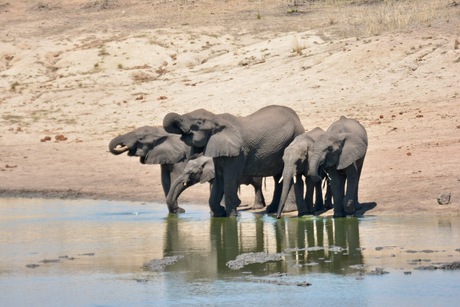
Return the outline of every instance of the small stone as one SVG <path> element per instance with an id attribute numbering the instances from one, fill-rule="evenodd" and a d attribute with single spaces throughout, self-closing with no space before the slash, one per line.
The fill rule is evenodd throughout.
<path id="1" fill-rule="evenodd" d="M 67 139 L 68 138 L 61 134 L 57 135 L 55 137 L 56 142 L 57 141 L 66 141 Z"/>
<path id="2" fill-rule="evenodd" d="M 439 205 L 448 205 L 450 203 L 451 197 L 451 193 L 442 193 L 438 196 L 437 201 Z"/>
<path id="3" fill-rule="evenodd" d="M 36 268 L 40 266 L 37 264 L 27 264 L 26 267 L 29 268 L 35 269 Z"/>

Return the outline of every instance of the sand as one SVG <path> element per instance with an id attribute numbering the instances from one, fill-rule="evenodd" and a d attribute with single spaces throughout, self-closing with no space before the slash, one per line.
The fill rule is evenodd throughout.
<path id="1" fill-rule="evenodd" d="M 164 205 L 159 165 L 141 165 L 137 158 L 109 154 L 107 144 L 113 137 L 144 125 L 161 125 L 164 115 L 170 112 L 184 113 L 201 107 L 217 113 L 228 112 L 242 117 L 270 104 L 287 105 L 297 112 L 306 130 L 319 126 L 324 129 L 342 115 L 358 119 L 368 131 L 369 145 L 360 185 L 360 200 L 366 202 L 376 202 L 377 206 L 365 214 L 460 214 L 460 7 L 453 2 L 441 1 L 435 15 L 400 29 L 354 29 L 347 20 L 361 12 L 376 12 L 382 8 L 376 4 L 352 4 L 342 7 L 328 6 L 306 1 L 270 1 L 101 1 L 74 0 L 70 1 L 8 1 L 0 0 L 0 145 L 3 149 L 0 159 L 0 197 L 34 197 L 85 198 L 139 201 Z M 196 185 L 182 194 L 180 203 L 192 202 L 206 205 L 209 191 L 206 185 Z M 253 194 L 250 188 L 243 187 L 240 195 L 244 203 L 251 203 Z M 449 205 L 439 205 L 436 198 L 442 193 L 452 193 Z M 266 198 L 271 199 L 271 183 L 267 180 Z"/>

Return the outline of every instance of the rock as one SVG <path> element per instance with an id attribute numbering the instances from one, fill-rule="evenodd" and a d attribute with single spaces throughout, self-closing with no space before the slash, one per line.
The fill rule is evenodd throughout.
<path id="1" fill-rule="evenodd" d="M 415 268 L 415 269 L 420 270 L 460 270 L 460 261 L 453 261 L 455 262 L 447 263 L 442 263 L 437 265 L 423 266 Z"/>
<path id="2" fill-rule="evenodd" d="M 451 193 L 442 193 L 438 196 L 437 201 L 439 205 L 448 205 L 450 203 L 451 197 Z"/>
<path id="3" fill-rule="evenodd" d="M 37 264 L 27 264 L 26 267 L 29 268 L 35 269 L 36 268 L 40 266 Z"/>
<path id="4" fill-rule="evenodd" d="M 66 141 L 67 139 L 68 138 L 61 134 L 57 135 L 55 137 L 56 142 L 57 141 Z"/>
<path id="5" fill-rule="evenodd" d="M 371 275 L 380 275 L 389 274 L 389 272 L 385 271 L 384 268 L 376 267 L 375 270 L 370 271 L 368 274 Z"/>
<path id="6" fill-rule="evenodd" d="M 283 254 L 279 253 L 273 254 L 268 254 L 264 252 L 254 253 L 244 253 L 237 256 L 235 260 L 231 260 L 226 263 L 227 267 L 233 270 L 238 270 L 249 264 L 258 263 L 263 263 L 270 262 L 279 261 L 283 260 Z"/>
<path id="7" fill-rule="evenodd" d="M 161 272 L 164 271 L 167 266 L 175 264 L 180 259 L 184 258 L 185 257 L 181 255 L 177 255 L 175 256 L 171 256 L 165 257 L 161 259 L 154 259 L 149 262 L 144 264 L 143 267 L 144 269 L 157 272 Z"/>

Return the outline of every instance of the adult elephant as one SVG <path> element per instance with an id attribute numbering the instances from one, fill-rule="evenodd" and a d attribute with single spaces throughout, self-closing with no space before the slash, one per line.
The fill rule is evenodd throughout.
<path id="1" fill-rule="evenodd" d="M 192 186 L 198 183 L 204 183 L 209 182 L 212 186 L 215 176 L 213 158 L 205 156 L 200 154 L 189 159 L 182 173 L 172 182 L 171 187 L 166 200 L 168 206 L 174 204 L 183 191 Z M 254 187 L 255 197 L 252 209 L 260 209 L 265 207 L 265 202 L 262 190 L 262 177 L 243 177 L 240 184 L 251 185 Z"/>
<path id="2" fill-rule="evenodd" d="M 339 120 L 335 122 L 328 128 L 327 132 L 322 135 L 316 140 L 310 162 L 308 175 L 317 181 L 321 178 L 319 174 L 320 167 L 324 170 L 329 178 L 332 192 L 334 207 L 334 217 L 341 217 L 354 214 L 358 203 L 358 189 L 362 168 L 368 145 L 367 133 L 365 129 L 358 121 L 341 116 Z"/>
<path id="3" fill-rule="evenodd" d="M 128 156 L 135 156 L 140 157 L 140 163 L 145 164 L 160 164 L 161 170 L 161 181 L 165 197 L 168 194 L 172 180 L 182 173 L 188 159 L 191 148 L 181 141 L 180 136 L 168 133 L 161 127 L 143 126 L 125 134 L 120 135 L 112 139 L 109 144 L 109 149 L 112 154 L 118 155 L 127 152 Z M 168 209 L 170 213 L 184 212 L 184 210 L 177 205 L 177 201 L 168 205 Z"/>
<path id="4" fill-rule="evenodd" d="M 284 165 L 282 176 L 282 181 L 283 185 L 280 203 L 277 213 L 277 218 L 280 218 L 283 209 L 290 191 L 294 185 L 298 216 L 310 214 L 314 214 L 314 211 L 319 211 L 324 209 L 324 205 L 322 192 L 321 181 L 314 182 L 310 176 L 308 176 L 309 162 L 313 149 L 313 145 L 318 138 L 326 132 L 318 127 L 296 137 L 290 145 L 285 149 L 283 157 Z M 326 202 L 330 206 L 330 197 L 326 196 Z M 306 191 L 304 197 L 304 179 L 305 177 L 305 187 Z M 315 202 L 312 201 L 315 194 Z"/>
<path id="5" fill-rule="evenodd" d="M 182 135 L 182 140 L 188 145 L 192 147 L 192 152 L 203 152 L 205 156 L 213 158 L 215 169 L 215 178 L 209 201 L 210 208 L 214 216 L 237 216 L 237 208 L 240 203 L 237 193 L 240 181 L 243 176 L 261 177 L 276 176 L 280 177 L 283 167 L 282 157 L 284 150 L 296 136 L 302 134 L 304 130 L 297 114 L 288 107 L 272 105 L 265 107 L 246 117 L 237 117 L 226 114 L 217 115 L 204 109 L 197 110 L 181 115 L 174 113 L 170 113 L 165 116 L 163 124 L 166 131 L 170 133 L 177 133 Z M 275 189 L 276 198 L 279 200 L 280 189 Z M 225 208 L 220 205 L 222 199 L 225 194 Z"/>

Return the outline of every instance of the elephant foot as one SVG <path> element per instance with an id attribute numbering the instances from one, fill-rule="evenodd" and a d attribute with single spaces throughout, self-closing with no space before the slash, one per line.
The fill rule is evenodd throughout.
<path id="1" fill-rule="evenodd" d="M 252 209 L 263 209 L 265 206 L 265 204 L 263 203 L 254 203 L 252 207 Z"/>
<path id="2" fill-rule="evenodd" d="M 266 212 L 269 213 L 276 213 L 278 209 L 278 205 L 271 204 L 266 207 Z"/>
<path id="3" fill-rule="evenodd" d="M 344 204 L 344 209 L 347 215 L 352 215 L 354 214 L 356 210 L 354 205 L 354 201 L 350 199 Z"/>
<path id="4" fill-rule="evenodd" d="M 324 205 L 325 209 L 329 209 L 328 210 L 333 208 L 333 204 L 331 199 L 329 198 L 325 200 Z"/>
<path id="5" fill-rule="evenodd" d="M 227 213 L 225 209 L 221 206 L 219 206 L 219 208 L 212 209 L 212 216 L 215 217 L 226 217 L 227 215 Z"/>
<path id="6" fill-rule="evenodd" d="M 312 215 L 312 213 L 307 211 L 303 212 L 298 212 L 298 217 L 309 215 Z"/>
<path id="7" fill-rule="evenodd" d="M 168 208 L 170 214 L 171 213 L 175 214 L 180 213 L 185 213 L 185 210 L 184 209 L 180 207 L 175 207 L 177 208 Z"/>
<path id="8" fill-rule="evenodd" d="M 237 217 L 238 215 L 238 211 L 236 209 L 232 209 L 227 212 L 226 213 L 227 215 L 225 216 L 230 217 Z"/>
<path id="9" fill-rule="evenodd" d="M 347 214 L 345 212 L 343 206 L 335 206 L 334 211 L 333 217 L 335 218 L 339 218 L 346 217 Z"/>
<path id="10" fill-rule="evenodd" d="M 320 205 L 316 205 L 314 209 L 315 211 L 316 212 L 321 211 L 325 211 L 326 209 L 324 205 L 322 204 Z"/>

